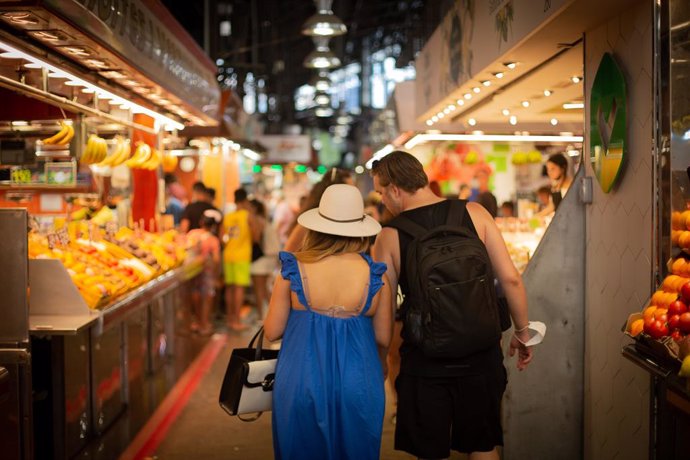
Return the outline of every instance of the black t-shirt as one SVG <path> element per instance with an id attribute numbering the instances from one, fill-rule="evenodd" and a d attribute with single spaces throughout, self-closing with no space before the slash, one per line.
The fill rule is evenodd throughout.
<path id="1" fill-rule="evenodd" d="M 189 225 L 188 230 L 196 229 L 200 227 L 200 221 L 205 211 L 211 209 L 217 209 L 209 203 L 201 201 L 196 201 L 187 205 L 183 212 L 181 219 L 186 219 L 189 221 Z"/>
<path id="2" fill-rule="evenodd" d="M 480 192 L 477 198 L 477 202 L 483 206 L 489 213 L 493 218 L 497 217 L 498 210 L 498 206 L 496 198 L 490 191 Z"/>
<path id="3" fill-rule="evenodd" d="M 429 358 L 416 346 L 403 340 L 400 350 L 401 360 L 401 373 L 427 377 L 446 377 L 467 375 L 483 373 L 489 368 L 502 363 L 503 359 L 501 348 L 499 343 L 487 350 L 468 357 L 448 359 L 444 358 Z M 450 208 L 451 200 L 445 200 L 441 202 L 405 211 L 401 214 L 427 229 L 445 224 Z M 399 278 L 399 282 L 402 293 L 406 295 L 409 291 L 409 285 L 404 268 L 407 249 L 413 238 L 402 231 L 398 231 L 400 250 L 400 260 L 401 272 Z M 476 232 L 468 212 L 464 212 L 462 225 Z M 406 312 L 402 311 L 403 318 Z"/>

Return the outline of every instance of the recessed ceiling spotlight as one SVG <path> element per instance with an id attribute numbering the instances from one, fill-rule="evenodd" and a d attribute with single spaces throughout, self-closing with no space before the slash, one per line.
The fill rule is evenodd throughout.
<path id="1" fill-rule="evenodd" d="M 510 114 L 510 113 L 509 109 L 505 108 L 504 108 L 501 113 L 505 116 L 511 115 Z"/>
<path id="2" fill-rule="evenodd" d="M 578 84 L 581 80 L 581 77 L 577 76 L 573 76 L 572 78 L 571 76 L 571 81 L 576 84 L 577 82 Z"/>
<path id="3" fill-rule="evenodd" d="M 474 118 L 469 118 L 468 120 L 468 124 L 471 126 L 475 126 L 477 122 L 476 121 Z"/>
<path id="4" fill-rule="evenodd" d="M 526 108 L 530 106 L 530 102 L 526 100 L 521 102 L 521 105 Z"/>
<path id="5" fill-rule="evenodd" d="M 574 109 L 580 109 L 584 108 L 584 103 L 580 102 L 572 102 L 568 103 L 565 103 L 562 105 L 563 109 L 569 110 Z"/>
<path id="6" fill-rule="evenodd" d="M 472 94 L 470 93 L 466 93 L 465 92 L 464 97 L 466 100 L 470 100 L 472 98 Z"/>
<path id="7" fill-rule="evenodd" d="M 507 62 L 503 64 L 506 67 L 512 70 L 513 69 L 517 66 L 517 62 Z"/>
<path id="8" fill-rule="evenodd" d="M 558 120 L 556 118 L 552 118 L 550 121 L 551 125 L 556 126 L 558 124 Z"/>
<path id="9" fill-rule="evenodd" d="M 475 93 L 478 93 L 482 90 L 478 87 L 475 87 L 471 90 Z"/>
<path id="10" fill-rule="evenodd" d="M 515 115 L 511 115 L 509 119 L 509 123 L 512 125 L 516 125 L 517 123 L 517 117 Z"/>
<path id="11" fill-rule="evenodd" d="M 436 116 L 440 119 L 441 119 L 446 115 L 442 112 L 438 112 Z"/>
<path id="12" fill-rule="evenodd" d="M 486 87 L 490 86 L 491 84 L 492 83 L 488 80 L 484 80 L 486 81 L 482 81 L 481 84 Z"/>
<path id="13" fill-rule="evenodd" d="M 443 113 L 446 114 L 448 114 L 452 111 L 447 107 L 443 109 Z"/>
<path id="14" fill-rule="evenodd" d="M 439 118 L 435 115 L 433 116 L 431 117 L 433 118 L 431 118 L 434 123 L 438 122 Z"/>
<path id="15" fill-rule="evenodd" d="M 447 106 L 447 108 L 449 111 L 453 111 L 456 110 L 456 106 L 452 104 L 451 104 Z"/>
<path id="16" fill-rule="evenodd" d="M 459 99 L 455 102 L 460 106 L 463 106 L 465 103 L 465 101 L 461 99 Z"/>
<path id="17" fill-rule="evenodd" d="M 430 119 L 426 121 L 427 126 L 432 126 L 434 122 Z"/>
<path id="18" fill-rule="evenodd" d="M 493 74 L 497 79 L 499 79 L 503 78 L 504 74 L 503 72 L 497 72 Z"/>
<path id="19" fill-rule="evenodd" d="M 551 90 L 547 89 L 546 88 L 543 92 L 544 96 L 548 97 L 549 96 L 553 94 L 553 92 Z"/>

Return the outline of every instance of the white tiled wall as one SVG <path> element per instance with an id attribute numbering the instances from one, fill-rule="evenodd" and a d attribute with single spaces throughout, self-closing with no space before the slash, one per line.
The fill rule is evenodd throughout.
<path id="1" fill-rule="evenodd" d="M 623 71 L 627 86 L 628 98 L 627 117 L 627 150 L 622 173 L 614 189 L 605 195 L 599 186 L 588 161 L 586 174 L 592 177 L 594 185 L 594 200 L 586 211 L 586 263 L 584 452 L 587 459 L 647 459 L 649 446 L 649 375 L 621 356 L 621 348 L 631 341 L 619 330 L 629 314 L 640 309 L 651 292 L 652 268 L 652 131 L 653 127 L 652 68 L 652 2 L 646 1 L 632 2 L 624 13 L 585 33 L 585 83 L 587 100 L 603 53 L 610 52 Z M 589 113 L 585 119 L 589 125 Z"/>

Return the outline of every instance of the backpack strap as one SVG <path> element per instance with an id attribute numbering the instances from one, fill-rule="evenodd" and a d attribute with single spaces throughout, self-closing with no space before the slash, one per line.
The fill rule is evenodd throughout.
<path id="1" fill-rule="evenodd" d="M 451 199 L 450 202 L 450 207 L 446 222 L 447 225 L 458 227 L 464 226 L 468 228 L 473 234 L 478 236 L 478 233 L 466 208 L 467 200 Z"/>
<path id="2" fill-rule="evenodd" d="M 386 224 L 386 226 L 395 228 L 404 232 L 413 238 L 416 238 L 426 233 L 428 230 L 407 217 L 401 214 L 396 217 Z"/>

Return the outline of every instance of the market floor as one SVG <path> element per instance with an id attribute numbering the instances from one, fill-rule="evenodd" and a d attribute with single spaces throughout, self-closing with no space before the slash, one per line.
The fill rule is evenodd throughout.
<path id="1" fill-rule="evenodd" d="M 226 414 L 219 406 L 217 400 L 220 386 L 231 351 L 236 347 L 245 347 L 251 337 L 251 331 L 240 334 L 234 333 L 215 334 L 211 339 L 207 348 L 222 343 L 222 348 L 199 382 L 196 388 L 179 414 L 172 423 L 160 443 L 147 457 L 164 460 L 213 459 L 273 459 L 270 413 L 264 414 L 259 420 L 247 423 Z M 383 433 L 381 459 L 410 459 L 415 457 L 393 450 L 393 440 L 394 426 L 391 422 L 392 408 L 390 403 L 391 397 L 387 387 L 387 407 Z M 465 456 L 454 453 L 451 459 L 463 459 Z"/>

